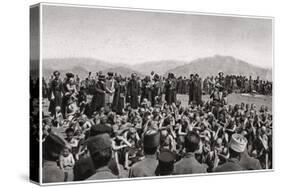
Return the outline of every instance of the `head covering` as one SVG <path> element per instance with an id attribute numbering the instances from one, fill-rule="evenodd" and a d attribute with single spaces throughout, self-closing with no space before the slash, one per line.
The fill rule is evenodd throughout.
<path id="1" fill-rule="evenodd" d="M 102 151 L 106 149 L 110 149 L 112 147 L 112 143 L 109 135 L 105 133 L 106 134 L 102 134 L 94 136 L 89 138 L 87 142 L 87 147 L 89 150 L 91 154 L 98 153 L 96 152 Z"/>
<path id="2" fill-rule="evenodd" d="M 247 143 L 247 139 L 243 136 L 240 134 L 236 134 L 236 133 L 232 135 L 229 145 L 230 148 L 235 151 L 239 153 L 241 153 L 245 150 Z"/>
<path id="3" fill-rule="evenodd" d="M 108 74 L 107 72 L 108 76 L 113 76 L 115 74 L 112 72 L 108 72 Z"/>
<path id="4" fill-rule="evenodd" d="M 67 78 L 73 78 L 74 76 L 74 74 L 72 73 L 66 73 Z"/>
<path id="5" fill-rule="evenodd" d="M 159 146 L 160 142 L 160 133 L 158 131 L 154 130 L 151 129 L 151 130 L 146 131 L 144 135 L 144 138 L 143 143 L 144 147 L 151 148 L 153 148 Z"/>

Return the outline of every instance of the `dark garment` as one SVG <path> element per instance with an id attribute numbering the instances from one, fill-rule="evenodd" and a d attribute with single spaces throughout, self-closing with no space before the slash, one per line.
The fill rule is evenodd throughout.
<path id="1" fill-rule="evenodd" d="M 155 155 L 147 155 L 142 161 L 135 163 L 132 167 L 129 172 L 129 177 L 142 177 L 155 176 L 155 172 L 158 165 L 158 160 L 157 160 Z"/>
<path id="2" fill-rule="evenodd" d="M 141 95 L 141 100 L 142 102 L 145 97 L 148 101 L 152 102 L 152 89 L 150 83 L 151 85 L 150 81 L 144 81 L 142 82 Z"/>
<path id="3" fill-rule="evenodd" d="M 188 174 L 192 174 L 205 173 L 207 172 L 206 168 L 207 169 L 204 165 L 199 163 L 196 159 L 193 153 L 187 153 L 186 156 L 176 163 L 175 162 L 173 175 Z"/>
<path id="4" fill-rule="evenodd" d="M 117 82 L 114 95 L 112 105 L 112 110 L 116 112 L 117 114 L 121 114 L 125 106 L 125 104 L 126 89 L 125 85 L 118 83 Z"/>
<path id="5" fill-rule="evenodd" d="M 55 79 L 51 81 L 50 88 L 50 95 L 49 97 L 50 101 L 49 110 L 53 116 L 54 113 L 55 115 L 55 110 L 56 106 L 60 106 L 61 108 L 62 104 L 62 93 L 63 89 L 62 82 L 59 78 L 58 80 Z M 54 99 L 51 99 L 53 95 Z"/>
<path id="6" fill-rule="evenodd" d="M 130 80 L 128 83 L 127 87 L 128 95 L 128 101 L 133 109 L 134 109 L 138 108 L 139 104 L 138 100 L 138 96 L 140 96 L 141 90 L 140 83 L 136 80 Z"/>
<path id="7" fill-rule="evenodd" d="M 152 90 L 152 99 L 151 104 L 154 108 L 155 104 L 160 104 L 161 102 L 161 83 L 158 81 L 154 83 Z"/>
<path id="8" fill-rule="evenodd" d="M 194 88 L 194 84 L 193 80 L 189 80 L 189 103 L 193 102 L 194 98 L 194 93 L 193 92 Z"/>
<path id="9" fill-rule="evenodd" d="M 73 173 L 74 171 L 74 181 L 80 181 L 85 180 L 89 178 L 94 174 L 96 173 L 96 170 L 92 161 L 91 157 L 85 157 L 87 158 L 82 158 L 77 161 L 76 162 L 74 166 Z M 118 170 L 116 162 L 113 160 L 111 160 L 108 165 L 108 167 L 115 176 L 119 175 L 118 174 Z"/>
<path id="10" fill-rule="evenodd" d="M 95 84 L 94 91 L 92 100 L 91 104 L 92 102 L 92 112 L 100 110 L 100 108 L 105 107 L 105 92 L 106 90 L 105 83 L 99 81 Z"/>
<path id="11" fill-rule="evenodd" d="M 56 161 L 44 161 L 43 166 L 42 173 L 43 177 L 42 181 L 44 182 L 42 183 L 49 183 L 60 182 L 64 182 L 65 178 L 65 174 L 64 174 L 63 170 L 61 170 L 58 166 Z"/>
<path id="12" fill-rule="evenodd" d="M 221 165 L 214 169 L 214 172 L 225 172 L 238 171 L 242 171 L 244 170 L 242 166 L 239 164 L 239 160 L 235 158 L 229 158 L 227 162 Z"/>
<path id="13" fill-rule="evenodd" d="M 176 98 L 177 90 L 176 91 L 177 84 L 177 80 L 175 79 L 170 79 L 166 81 L 165 92 L 165 99 L 168 105 L 172 105 L 171 104 L 176 102 Z"/>

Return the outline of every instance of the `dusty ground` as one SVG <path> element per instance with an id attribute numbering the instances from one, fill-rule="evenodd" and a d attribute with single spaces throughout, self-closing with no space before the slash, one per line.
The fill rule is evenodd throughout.
<path id="1" fill-rule="evenodd" d="M 246 104 L 247 103 L 251 104 L 252 103 L 257 104 L 255 105 L 259 108 L 262 105 L 268 106 L 269 110 L 272 111 L 272 96 L 256 95 L 254 96 L 246 94 L 231 94 L 229 95 L 228 96 L 228 103 L 231 104 L 235 104 L 243 102 Z M 177 98 L 181 101 L 183 106 L 186 106 L 188 103 L 189 98 L 188 95 L 177 95 Z M 44 114 L 49 114 L 48 111 L 49 102 L 48 99 L 43 99 L 43 110 Z M 209 95 L 204 95 L 203 98 L 204 101 L 209 100 Z M 88 100 L 92 99 L 91 98 L 89 95 Z"/>

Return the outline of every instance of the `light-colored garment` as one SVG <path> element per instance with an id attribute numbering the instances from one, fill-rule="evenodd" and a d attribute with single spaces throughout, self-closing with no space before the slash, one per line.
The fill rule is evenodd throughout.
<path id="1" fill-rule="evenodd" d="M 225 172 L 238 171 L 242 171 L 245 169 L 239 164 L 239 160 L 234 158 L 229 158 L 227 162 L 221 165 L 216 168 L 215 168 L 214 172 Z"/>
<path id="2" fill-rule="evenodd" d="M 65 158 L 62 154 L 60 157 L 60 162 L 63 167 L 64 168 L 69 167 L 73 167 L 75 163 L 74 159 L 72 154 L 71 153 L 66 157 Z"/>
<path id="3" fill-rule="evenodd" d="M 105 103 L 107 104 L 110 103 L 110 105 L 113 101 L 114 94 L 115 90 L 115 80 L 113 79 L 108 80 L 107 78 L 106 83 L 106 85 L 107 89 L 111 91 L 112 92 L 114 93 L 106 93 L 105 99 Z"/>
<path id="4" fill-rule="evenodd" d="M 155 171 L 158 165 L 158 160 L 157 160 L 155 155 L 146 155 L 144 159 L 142 161 L 138 162 L 132 166 L 132 167 L 129 172 L 129 177 L 142 177 L 155 176 Z"/>
<path id="5" fill-rule="evenodd" d="M 196 159 L 194 155 L 194 153 L 187 153 L 186 156 L 176 163 L 175 163 L 174 167 L 174 171 L 173 173 L 174 175 L 187 174 L 193 174 L 206 173 L 207 171 L 206 167 L 202 164 L 199 163 Z"/>
<path id="6" fill-rule="evenodd" d="M 43 178 L 42 179 L 43 183 L 63 182 L 64 182 L 65 176 L 64 172 L 58 166 L 56 161 L 44 161 L 43 165 L 42 174 Z"/>
<path id="7" fill-rule="evenodd" d="M 95 175 L 94 173 L 91 177 L 90 177 L 86 180 L 95 180 L 110 179 L 116 179 L 119 177 L 115 175 L 114 175 L 110 169 L 106 166 L 104 167 L 100 167 L 102 168 L 96 169 Z"/>

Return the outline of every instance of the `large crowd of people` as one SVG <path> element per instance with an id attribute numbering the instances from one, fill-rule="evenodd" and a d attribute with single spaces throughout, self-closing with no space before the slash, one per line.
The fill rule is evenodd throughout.
<path id="1" fill-rule="evenodd" d="M 134 72 L 130 78 L 117 75 L 110 71 L 107 76 L 100 72 L 93 76 L 90 72 L 88 77 L 82 80 L 78 76 L 68 72 L 63 79 L 59 71 L 55 71 L 49 81 L 43 80 L 43 97 L 49 100 L 48 113 L 43 113 L 43 183 L 56 182 L 144 177 L 191 174 L 268 169 L 272 168 L 272 118 L 271 109 L 262 105 L 258 107 L 254 104 L 246 104 L 242 102 L 238 104 L 228 104 L 227 95 L 232 92 L 245 93 L 257 93 L 267 95 L 272 94 L 272 82 L 232 75 L 225 75 L 221 73 L 217 76 L 203 79 L 197 74 L 190 75 L 189 79 L 177 77 L 171 72 L 166 78 L 153 72 L 148 76 L 141 78 Z M 188 94 L 188 104 L 184 105 L 177 98 L 177 94 Z M 202 95 L 209 94 L 209 100 L 202 100 Z"/>

